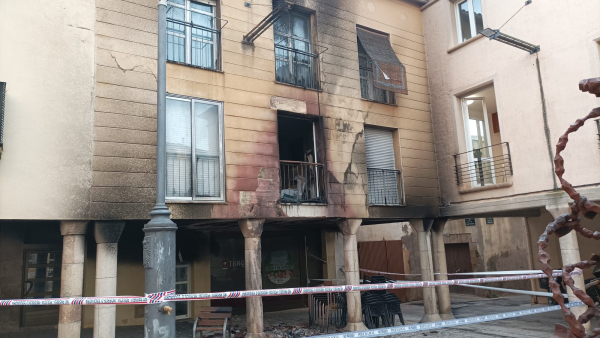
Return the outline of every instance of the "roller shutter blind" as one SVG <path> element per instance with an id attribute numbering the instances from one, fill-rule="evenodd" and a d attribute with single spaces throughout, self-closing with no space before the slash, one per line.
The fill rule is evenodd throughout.
<path id="1" fill-rule="evenodd" d="M 398 191 L 399 177 L 399 173 L 396 169 L 395 162 L 393 136 L 392 131 L 382 129 L 365 127 L 365 134 L 366 160 L 367 165 L 369 194 L 369 203 L 376 205 L 399 205 L 400 201 Z"/>

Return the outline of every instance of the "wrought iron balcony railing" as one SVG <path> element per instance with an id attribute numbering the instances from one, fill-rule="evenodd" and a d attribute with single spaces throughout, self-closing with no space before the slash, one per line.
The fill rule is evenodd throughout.
<path id="1" fill-rule="evenodd" d="M 210 16 L 176 7 L 171 7 L 168 12 L 167 23 L 167 61 L 209 69 L 216 70 L 221 70 L 221 30 L 216 28 L 220 23 L 221 29 L 227 24 L 226 20 Z"/>
<path id="2" fill-rule="evenodd" d="M 456 180 L 458 185 L 470 183 L 474 186 L 483 186 L 501 183 L 508 182 L 508 177 L 513 175 L 513 170 L 510 149 L 508 141 L 498 144 L 454 155 Z"/>
<path id="3" fill-rule="evenodd" d="M 281 45 L 275 44 L 276 68 L 276 81 L 305 88 L 315 89 L 319 89 L 318 76 L 317 78 L 319 64 L 318 59 L 319 55 L 314 53 L 308 52 Z"/>
<path id="4" fill-rule="evenodd" d="M 369 199 L 369 204 L 372 205 L 389 205 L 387 206 L 401 205 L 403 195 L 401 181 L 401 171 L 397 170 L 373 168 L 367 168 Z"/>
<path id="5" fill-rule="evenodd" d="M 324 168 L 323 164 L 305 162 L 291 161 L 280 161 L 280 174 L 281 202 L 286 203 L 326 203 L 326 198 L 325 193 Z"/>

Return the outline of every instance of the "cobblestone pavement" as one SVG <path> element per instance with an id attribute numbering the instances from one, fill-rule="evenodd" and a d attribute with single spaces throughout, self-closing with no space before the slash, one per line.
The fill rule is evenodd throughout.
<path id="1" fill-rule="evenodd" d="M 563 322 L 560 311 L 518 318 L 453 328 L 398 335 L 393 337 L 405 338 L 420 337 L 437 338 L 446 337 L 469 338 L 498 337 L 515 337 L 550 338 L 553 332 L 554 324 Z M 495 299 L 482 298 L 469 295 L 452 294 L 452 304 L 453 312 L 456 318 L 463 318 L 488 314 L 500 313 L 531 308 L 529 296 L 504 297 Z M 285 311 L 265 313 L 265 330 L 267 338 L 288 338 L 305 337 L 321 334 L 317 329 L 308 328 L 308 318 L 307 309 L 295 309 Z M 423 302 L 418 302 L 402 304 L 403 313 L 407 324 L 414 324 L 419 321 L 423 313 Z M 55 330 L 41 330 L 1 335 L 0 338 L 52 338 L 58 336 Z M 143 338 L 143 327 L 117 327 L 117 338 Z M 177 338 L 191 338 L 193 321 L 177 321 Z M 232 323 L 236 337 L 243 337 L 245 330 L 245 316 L 234 316 Z M 92 338 L 93 334 L 91 329 L 84 329 L 81 338 Z M 597 327 L 597 322 L 592 322 L 593 326 Z M 214 335 L 215 338 L 221 337 L 221 335 Z"/>

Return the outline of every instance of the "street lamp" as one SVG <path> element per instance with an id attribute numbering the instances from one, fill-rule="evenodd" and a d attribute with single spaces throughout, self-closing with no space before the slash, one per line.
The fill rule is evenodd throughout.
<path id="1" fill-rule="evenodd" d="M 156 178 L 156 204 L 150 213 L 151 219 L 143 228 L 145 235 L 143 242 L 143 262 L 145 270 L 145 293 L 149 294 L 170 291 L 175 289 L 176 241 L 175 233 L 177 226 L 170 218 L 171 213 L 165 203 L 166 185 L 166 53 L 167 36 L 166 25 L 167 0 L 158 0 L 158 46 L 157 69 L 157 149 Z M 156 304 L 147 304 L 145 310 L 145 338 L 175 337 L 175 314 L 170 315 L 174 307 L 173 303 L 158 303 Z"/>
<path id="2" fill-rule="evenodd" d="M 499 29 L 495 30 L 490 28 L 487 28 L 479 32 L 484 36 L 488 37 L 491 40 L 495 40 L 509 45 L 529 52 L 531 55 L 540 51 L 540 47 L 538 44 L 537 46 L 503 33 Z"/>

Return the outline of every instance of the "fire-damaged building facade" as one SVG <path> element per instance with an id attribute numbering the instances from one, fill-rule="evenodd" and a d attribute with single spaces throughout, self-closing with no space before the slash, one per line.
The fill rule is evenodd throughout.
<path id="1" fill-rule="evenodd" d="M 432 127 L 421 6 L 418 1 L 360 0 L 167 0 L 166 201 L 176 225 L 176 293 L 193 293 L 359 283 L 359 261 L 379 261 L 374 244 L 356 244 L 375 226 L 403 236 L 390 245 L 389 266 L 397 273 L 422 273 L 424 279 L 433 279 L 433 272 L 446 272 L 442 233 L 445 221 L 439 218 L 439 188 Z M 6 82 L 4 141 L 0 167 L 0 299 L 124 295 L 144 295 L 143 227 L 154 204 L 156 190 L 157 4 L 155 0 L 102 0 L 77 2 L 58 0 L 42 9 L 23 1 L 0 4 L 0 21 L 9 26 L 18 20 L 9 13 L 30 13 L 32 24 L 19 38 L 0 28 L 0 81 Z M 114 336 L 114 327 L 144 324 L 144 305 L 101 306 L 23 307 L 0 308 L 0 332 L 26 331 L 58 325 L 59 337 L 77 337 L 81 329 L 90 327 Z M 307 297 L 299 296 L 177 302 L 174 315 L 179 319 L 193 318 L 201 306 L 232 306 L 235 313 L 249 312 L 248 336 L 262 335 L 262 312 L 307 306 Z M 426 288 L 401 294 L 404 299 L 425 299 L 425 322 L 450 316 L 448 290 Z M 359 292 L 347 293 L 349 330 L 363 328 Z M 24 40 L 44 51 L 34 55 L 22 48 Z M 43 77 L 23 76 L 26 72 L 47 74 Z M 39 31 L 53 31 L 52 37 Z"/>

